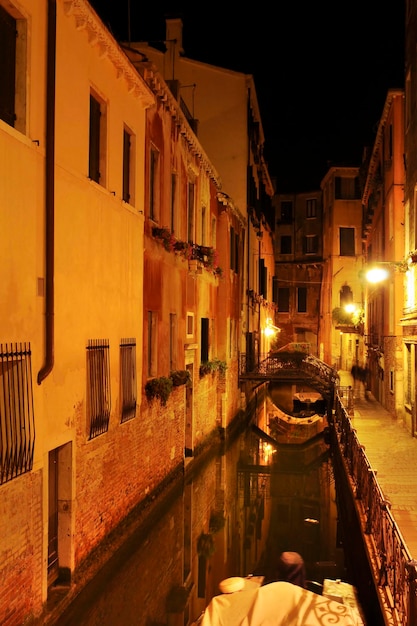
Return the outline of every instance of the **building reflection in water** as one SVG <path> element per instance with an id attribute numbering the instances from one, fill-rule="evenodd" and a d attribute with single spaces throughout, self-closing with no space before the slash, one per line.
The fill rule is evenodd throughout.
<path id="1" fill-rule="evenodd" d="M 150 520 L 130 537 L 57 622 L 61 626 L 67 624 L 113 626 L 159 626 L 163 624 L 187 626 L 197 619 L 213 596 L 219 593 L 219 582 L 226 577 L 264 574 L 267 580 L 274 580 L 279 554 L 286 550 L 299 552 L 305 560 L 308 579 L 322 580 L 324 576 L 346 578 L 343 566 L 343 552 L 338 540 L 335 486 L 328 448 L 322 437 L 302 446 L 276 446 L 272 440 L 255 428 L 251 428 L 206 461 Z"/>

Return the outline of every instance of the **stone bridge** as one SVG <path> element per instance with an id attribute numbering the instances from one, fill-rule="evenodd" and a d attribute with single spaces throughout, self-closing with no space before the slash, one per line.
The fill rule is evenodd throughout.
<path id="1" fill-rule="evenodd" d="M 256 360 L 245 354 L 240 354 L 239 373 L 239 382 L 243 383 L 248 381 L 257 382 L 279 382 L 297 384 L 303 384 L 317 390 L 326 400 L 332 400 L 334 396 L 334 391 L 339 379 L 337 370 L 314 356 L 301 352 L 274 352 Z"/>

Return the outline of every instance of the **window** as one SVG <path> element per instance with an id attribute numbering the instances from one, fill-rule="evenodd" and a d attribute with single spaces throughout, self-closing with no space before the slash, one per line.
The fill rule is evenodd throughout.
<path id="1" fill-rule="evenodd" d="M 137 386 L 136 369 L 136 343 L 135 339 L 122 339 L 120 346 L 120 375 L 121 387 L 120 391 L 121 397 L 121 421 L 125 422 L 135 417 L 136 413 Z"/>
<path id="2" fill-rule="evenodd" d="M 177 328 L 177 315 L 174 313 L 170 313 L 170 334 L 169 341 L 170 363 L 170 370 L 174 372 L 177 368 L 177 335 L 178 337 Z"/>
<path id="3" fill-rule="evenodd" d="M 200 347 L 201 351 L 200 358 L 202 363 L 208 362 L 209 358 L 209 318 L 201 318 L 201 343 Z"/>
<path id="4" fill-rule="evenodd" d="M 217 222 L 216 217 L 212 216 L 211 223 L 211 246 L 216 249 L 217 237 L 216 239 L 217 231 Z"/>
<path id="5" fill-rule="evenodd" d="M 340 291 L 340 306 L 343 307 L 349 304 L 353 304 L 353 293 L 349 285 L 343 285 Z"/>
<path id="6" fill-rule="evenodd" d="M 306 204 L 306 217 L 309 218 L 315 218 L 316 216 L 316 206 L 317 202 L 316 199 L 307 199 Z"/>
<path id="7" fill-rule="evenodd" d="M 317 254 L 318 252 L 318 239 L 317 235 L 307 235 L 306 237 L 305 235 L 303 242 L 304 250 L 304 254 Z"/>
<path id="8" fill-rule="evenodd" d="M 89 140 L 89 178 L 94 181 L 105 186 L 105 153 L 106 131 L 106 111 L 104 102 L 94 95 L 90 93 L 90 117 Z"/>
<path id="9" fill-rule="evenodd" d="M 171 175 L 171 185 L 170 208 L 170 224 L 171 232 L 174 233 L 176 232 L 176 198 L 177 180 L 177 176 L 174 172 Z"/>
<path id="10" fill-rule="evenodd" d="M 292 250 L 292 237 L 288 235 L 282 235 L 280 239 L 280 253 L 283 254 L 291 254 Z"/>
<path id="11" fill-rule="evenodd" d="M 234 270 L 235 266 L 235 232 L 233 227 L 231 227 L 230 230 L 230 269 Z"/>
<path id="12" fill-rule="evenodd" d="M 412 398 L 412 345 L 408 343 L 405 346 L 405 370 L 406 368 L 404 383 L 404 401 L 406 405 L 411 406 Z"/>
<path id="13" fill-rule="evenodd" d="M 107 340 L 89 340 L 87 348 L 87 394 L 89 429 L 89 438 L 91 439 L 103 433 L 107 432 L 110 418 L 110 374 L 109 351 L 109 344 Z"/>
<path id="14" fill-rule="evenodd" d="M 355 232 L 354 228 L 346 228 L 342 227 L 339 229 L 340 239 L 340 256 L 355 256 Z"/>
<path id="15" fill-rule="evenodd" d="M 281 222 L 284 223 L 291 223 L 292 221 L 293 209 L 293 205 L 292 201 L 282 201 L 281 204 Z"/>
<path id="16" fill-rule="evenodd" d="M 123 170 L 122 193 L 122 200 L 134 206 L 134 161 L 133 157 L 134 153 L 134 136 L 125 128 L 123 132 Z"/>
<path id="17" fill-rule="evenodd" d="M 157 222 L 159 218 L 160 184 L 160 165 L 159 152 L 155 147 L 151 147 L 150 154 L 150 171 L 149 194 L 149 218 L 154 221 Z"/>
<path id="18" fill-rule="evenodd" d="M 195 242 L 195 184 L 190 182 L 188 184 L 187 213 L 187 240 L 190 244 Z"/>
<path id="19" fill-rule="evenodd" d="M 33 458 L 35 435 L 34 410 L 33 406 L 30 344 L 19 344 L 0 344 L 0 481 L 0 485 L 31 470 L 33 465 Z"/>
<path id="20" fill-rule="evenodd" d="M 26 59 L 27 25 L 26 20 L 22 19 L 15 9 L 13 15 L 0 6 L 0 72 L 1 78 L 0 101 L 0 119 L 21 132 L 26 132 Z"/>
<path id="21" fill-rule="evenodd" d="M 207 246 L 207 211 L 205 206 L 203 204 L 201 211 L 201 243 L 203 246 Z"/>
<path id="22" fill-rule="evenodd" d="M 259 263 L 259 293 L 264 299 L 268 299 L 268 289 L 267 291 L 268 283 L 268 271 L 265 265 L 265 260 L 260 258 Z"/>
<path id="23" fill-rule="evenodd" d="M 297 310 L 299 313 L 303 313 L 307 312 L 307 288 L 305 287 L 298 287 L 297 290 Z"/>
<path id="24" fill-rule="evenodd" d="M 360 192 L 359 181 L 358 177 L 335 177 L 335 199 L 360 199 L 361 195 Z"/>
<path id="25" fill-rule="evenodd" d="M 289 312 L 290 308 L 289 304 L 290 298 L 289 299 L 290 293 L 290 292 L 289 288 L 278 288 L 278 312 Z"/>
<path id="26" fill-rule="evenodd" d="M 194 313 L 187 313 L 186 324 L 186 332 L 187 338 L 190 338 L 194 336 Z"/>
<path id="27" fill-rule="evenodd" d="M 232 226 L 230 229 L 230 267 L 234 272 L 238 273 L 239 267 L 239 235 Z"/>
<path id="28" fill-rule="evenodd" d="M 229 323 L 229 347 L 228 354 L 229 358 L 232 358 L 236 353 L 236 320 L 232 318 L 230 318 Z"/>
<path id="29" fill-rule="evenodd" d="M 148 377 L 155 377 L 157 374 L 157 313 L 153 311 L 148 311 L 147 322 L 148 322 L 147 335 L 147 346 L 148 350 L 147 369 L 147 373 Z"/>

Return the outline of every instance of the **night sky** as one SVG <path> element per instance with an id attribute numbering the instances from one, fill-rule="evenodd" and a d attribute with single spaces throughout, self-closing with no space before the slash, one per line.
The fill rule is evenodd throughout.
<path id="1" fill-rule="evenodd" d="M 258 0 L 250 10 L 242 3 L 236 4 L 241 10 L 233 14 L 227 2 L 187 3 L 128 0 L 94 0 L 90 2 L 117 40 L 162 41 L 165 36 L 165 17 L 181 17 L 183 21 L 183 47 L 187 57 L 254 76 L 266 141 L 265 154 L 271 176 L 275 180 L 278 192 L 318 189 L 322 178 L 330 164 L 360 165 L 364 146 L 372 146 L 388 89 L 404 87 L 404 0 L 352 0 L 348 3 L 304 0 L 279 0 L 275 3 Z"/>

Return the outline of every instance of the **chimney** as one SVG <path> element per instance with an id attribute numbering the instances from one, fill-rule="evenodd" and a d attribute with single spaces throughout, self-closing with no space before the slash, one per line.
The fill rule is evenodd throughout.
<path id="1" fill-rule="evenodd" d="M 172 45 L 175 51 L 175 55 L 184 55 L 184 52 L 182 44 L 182 34 L 183 24 L 181 18 L 170 18 L 166 20 L 166 42 L 168 46 Z"/>

